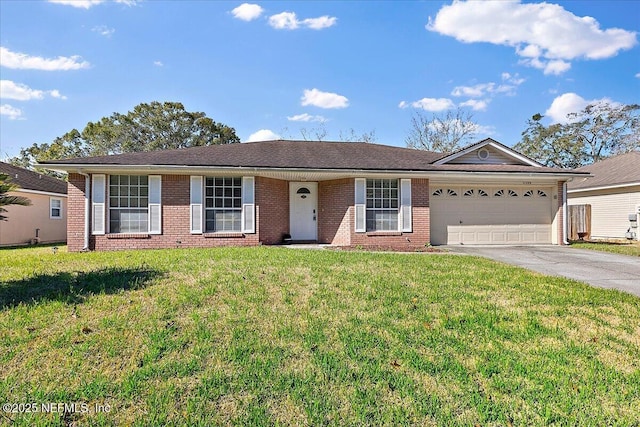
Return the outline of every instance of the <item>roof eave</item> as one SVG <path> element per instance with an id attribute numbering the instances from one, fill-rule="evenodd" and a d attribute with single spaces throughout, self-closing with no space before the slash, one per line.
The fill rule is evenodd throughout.
<path id="1" fill-rule="evenodd" d="M 636 186 L 640 186 L 640 181 L 636 182 L 626 183 L 620 184 L 616 184 L 600 186 L 588 187 L 572 189 L 567 190 L 568 193 L 589 192 L 594 191 L 607 190 L 632 187 Z"/>
<path id="2" fill-rule="evenodd" d="M 52 164 L 39 164 L 38 166 L 53 170 L 71 173 L 103 173 L 113 171 L 123 172 L 128 171 L 144 171 L 150 173 L 172 173 L 176 174 L 211 173 L 212 169 L 227 173 L 247 173 L 252 174 L 274 172 L 282 172 L 320 174 L 334 174 L 350 176 L 360 176 L 364 174 L 378 175 L 382 174 L 409 175 L 419 177 L 444 176 L 500 176 L 523 176 L 532 177 L 539 176 L 571 179 L 579 177 L 589 177 L 588 173 L 584 172 L 546 171 L 542 170 L 530 171 L 489 171 L 457 170 L 437 170 L 369 169 L 306 168 L 229 166 L 205 166 L 183 165 L 143 165 L 85 164 Z"/>

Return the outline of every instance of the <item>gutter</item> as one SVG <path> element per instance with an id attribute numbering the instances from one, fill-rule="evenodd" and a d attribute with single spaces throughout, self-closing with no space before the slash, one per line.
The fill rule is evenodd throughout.
<path id="1" fill-rule="evenodd" d="M 196 172 L 209 172 L 214 169 L 228 173 L 246 174 L 271 173 L 276 172 L 330 174 L 341 174 L 352 177 L 359 177 L 369 174 L 381 174 L 399 176 L 410 176 L 424 178 L 433 178 L 439 176 L 476 176 L 480 175 L 493 176 L 551 177 L 573 178 L 577 176 L 590 177 L 589 173 L 581 172 L 576 173 L 535 171 L 484 171 L 462 170 L 408 170 L 386 169 L 339 169 L 329 168 L 325 169 L 307 168 L 268 167 L 197 165 L 131 165 L 109 164 L 66 164 L 45 163 L 37 165 L 48 169 L 67 172 L 79 168 L 93 171 L 97 173 L 107 173 L 111 171 L 143 171 L 157 173 L 169 173 L 190 174 Z"/>
<path id="2" fill-rule="evenodd" d="M 610 190 L 629 187 L 640 186 L 640 182 L 632 182 L 630 183 L 621 184 L 617 184 L 602 186 L 592 187 L 588 187 L 576 189 L 568 189 L 568 193 L 572 194 L 575 193 L 587 192 L 605 190 Z"/>

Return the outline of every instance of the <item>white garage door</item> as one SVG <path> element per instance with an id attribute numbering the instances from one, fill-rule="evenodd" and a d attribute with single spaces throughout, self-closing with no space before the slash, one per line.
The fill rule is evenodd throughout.
<path id="1" fill-rule="evenodd" d="M 464 187 L 452 185 L 432 186 L 430 191 L 431 243 L 436 245 L 445 244 L 548 244 L 552 243 L 553 200 L 551 187 L 527 187 L 523 188 L 495 187 Z"/>

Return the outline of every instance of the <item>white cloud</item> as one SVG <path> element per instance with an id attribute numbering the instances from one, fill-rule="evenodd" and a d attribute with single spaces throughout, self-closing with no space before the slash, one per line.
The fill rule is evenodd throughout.
<path id="1" fill-rule="evenodd" d="M 60 56 L 54 59 L 49 59 L 36 56 L 32 56 L 22 53 L 13 52 L 4 47 L 0 47 L 0 65 L 7 68 L 16 69 L 32 69 L 48 71 L 70 70 L 85 69 L 90 67 L 89 62 L 83 61 L 80 56 L 76 56 L 66 57 Z"/>
<path id="2" fill-rule="evenodd" d="M 302 113 L 304 114 L 300 114 L 292 116 L 288 116 L 287 118 L 289 121 L 306 122 L 325 122 L 326 118 L 320 115 L 311 115 L 307 113 Z"/>
<path id="3" fill-rule="evenodd" d="M 447 98 L 423 98 L 417 101 L 409 103 L 405 101 L 401 101 L 398 106 L 400 108 L 406 108 L 410 106 L 432 112 L 437 112 L 447 110 L 455 107 L 453 101 Z"/>
<path id="4" fill-rule="evenodd" d="M 279 135 L 268 129 L 262 129 L 250 135 L 246 142 L 257 142 L 262 141 L 277 140 L 281 138 Z"/>
<path id="5" fill-rule="evenodd" d="M 640 78 L 640 72 L 636 74 L 635 75 L 636 78 Z"/>
<path id="6" fill-rule="evenodd" d="M 100 25 L 93 28 L 92 27 L 92 31 L 97 33 L 105 37 L 110 37 L 115 33 L 115 29 L 108 27 L 104 25 Z"/>
<path id="7" fill-rule="evenodd" d="M 162 67 L 164 66 L 163 62 L 162 62 L 158 60 L 153 62 L 153 65 L 157 67 Z"/>
<path id="8" fill-rule="evenodd" d="M 291 30 L 299 28 L 299 21 L 298 21 L 295 13 L 291 12 L 283 12 L 275 15 L 272 15 L 269 19 L 269 25 L 276 29 L 287 29 Z"/>
<path id="9" fill-rule="evenodd" d="M 0 105 L 0 115 L 5 116 L 6 116 L 11 120 L 16 120 L 22 118 L 22 111 L 19 109 L 12 106 L 8 104 L 4 104 Z"/>
<path id="10" fill-rule="evenodd" d="M 605 59 L 616 55 L 619 51 L 631 48 L 637 44 L 636 32 L 615 28 L 603 30 L 593 17 L 578 17 L 557 4 L 543 3 L 531 3 L 523 4 L 519 1 L 464 2 L 455 1 L 450 5 L 443 6 L 433 20 L 430 16 L 426 29 L 453 37 L 464 43 L 485 42 L 513 47 L 517 55 L 522 57 L 521 64 L 544 70 L 544 74 L 560 74 L 568 70 L 571 65 L 568 61 L 580 58 L 592 60 Z"/>
<path id="11" fill-rule="evenodd" d="M 45 91 L 32 89 L 25 85 L 8 80 L 0 80 L 0 98 L 5 99 L 10 99 L 22 101 L 26 101 L 34 99 L 43 99 L 47 95 L 56 98 L 63 99 L 67 99 L 66 96 L 60 94 L 58 90 Z"/>
<path id="12" fill-rule="evenodd" d="M 105 0 L 47 0 L 51 3 L 59 4 L 64 5 L 70 6 L 78 8 L 88 9 L 93 6 L 98 5 L 105 2 Z M 138 2 L 135 0 L 114 0 L 113 2 L 127 5 L 132 6 Z"/>
<path id="13" fill-rule="evenodd" d="M 263 11 L 263 8 L 256 4 L 244 3 L 239 6 L 233 9 L 231 12 L 235 18 L 245 21 L 251 21 L 255 19 L 259 18 Z"/>
<path id="14" fill-rule="evenodd" d="M 614 105 L 620 105 L 607 98 L 587 100 L 575 93 L 564 93 L 553 100 L 551 105 L 544 114 L 552 120 L 552 123 L 567 123 L 572 121 L 567 116 L 569 113 L 578 113 L 589 105 L 602 103 Z"/>
<path id="15" fill-rule="evenodd" d="M 460 103 L 460 106 L 473 108 L 472 109 L 475 111 L 486 111 L 488 105 L 490 101 L 488 100 L 480 100 L 470 99 L 470 100 Z"/>
<path id="16" fill-rule="evenodd" d="M 292 30 L 304 27 L 311 29 L 318 30 L 331 27 L 337 23 L 337 17 L 331 17 L 327 15 L 316 18 L 309 18 L 301 20 L 298 20 L 295 12 L 281 12 L 283 13 L 276 14 L 269 17 L 269 25 L 276 29 L 283 29 Z"/>
<path id="17" fill-rule="evenodd" d="M 346 97 L 335 93 L 327 92 L 323 92 L 315 88 L 313 90 L 305 89 L 301 101 L 301 106 L 314 106 L 325 109 L 344 108 L 348 107 L 350 101 Z"/>
<path id="18" fill-rule="evenodd" d="M 459 97 L 483 97 L 488 93 L 493 92 L 495 87 L 495 83 L 484 83 L 482 84 L 477 84 L 473 86 L 459 86 L 455 87 L 451 93 L 452 96 Z"/>
<path id="19" fill-rule="evenodd" d="M 498 94 L 515 95 L 515 92 L 518 86 L 522 84 L 525 80 L 524 78 L 520 78 L 518 74 L 512 75 L 509 73 L 505 72 L 501 74 L 502 83 L 499 84 L 494 82 L 481 83 L 471 86 L 457 86 L 452 90 L 451 95 L 457 97 L 462 97 L 479 98 L 489 96 L 494 96 Z"/>
<path id="20" fill-rule="evenodd" d="M 331 17 L 326 15 L 316 18 L 312 18 L 304 19 L 302 22 L 303 25 L 311 29 L 318 30 L 331 27 L 331 26 L 335 25 L 337 21 L 337 17 Z"/>

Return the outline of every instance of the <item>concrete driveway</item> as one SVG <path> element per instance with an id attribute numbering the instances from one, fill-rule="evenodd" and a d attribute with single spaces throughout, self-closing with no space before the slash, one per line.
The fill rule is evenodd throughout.
<path id="1" fill-rule="evenodd" d="M 640 258 L 636 257 L 558 246 L 445 246 L 452 252 L 486 257 L 497 261 L 522 267 L 548 275 L 562 276 L 584 282 L 596 287 L 616 289 L 640 296 Z"/>

